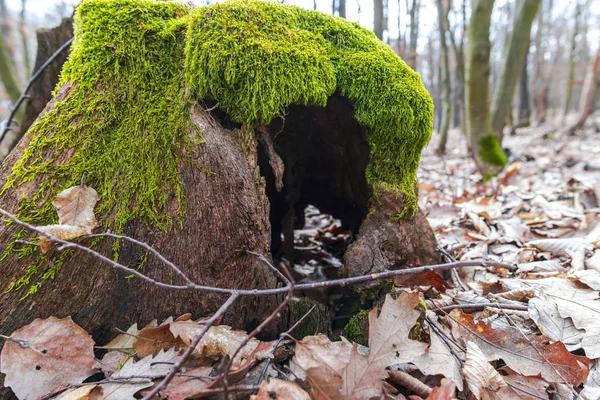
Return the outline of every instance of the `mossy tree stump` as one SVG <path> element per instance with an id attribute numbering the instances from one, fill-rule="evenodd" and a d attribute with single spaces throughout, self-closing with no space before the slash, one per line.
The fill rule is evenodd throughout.
<path id="1" fill-rule="evenodd" d="M 146 241 L 182 268 L 191 279 L 200 284 L 242 289 L 275 287 L 278 281 L 248 250 L 265 254 L 276 250 L 280 233 L 288 234 L 298 210 L 310 203 L 343 219 L 358 237 L 345 256 L 346 274 L 356 274 L 437 261 L 433 234 L 417 207 L 415 183 L 420 154 L 432 134 L 433 104 L 418 75 L 370 32 L 345 20 L 302 9 L 259 1 L 236 1 L 191 9 L 179 3 L 138 0 L 85 0 L 76 8 L 75 39 L 53 99 L 0 169 L 3 186 L 0 205 L 25 221 L 39 225 L 57 223 L 52 201 L 60 191 L 84 181 L 99 193 L 96 215 L 102 228 Z M 13 224 L 1 224 L 0 241 L 3 291 L 0 312 L 2 335 L 38 317 L 70 315 L 101 342 L 112 336 L 111 329 L 192 311 L 195 318 L 215 311 L 225 298 L 219 295 L 187 291 L 168 291 L 125 276 L 94 259 L 80 253 L 52 251 L 43 256 L 35 246 L 17 241 L 33 237 Z M 84 239 L 80 242 L 164 282 L 177 281 L 163 265 L 140 249 L 125 243 Z M 224 321 L 244 330 L 258 323 L 274 309 L 280 297 L 248 297 L 239 301 Z M 284 317 L 271 327 L 271 333 L 280 332 L 287 322 Z"/>

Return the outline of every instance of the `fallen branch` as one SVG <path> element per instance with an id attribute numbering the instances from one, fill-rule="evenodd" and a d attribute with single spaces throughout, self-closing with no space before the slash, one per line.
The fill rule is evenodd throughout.
<path id="1" fill-rule="evenodd" d="M 194 290 L 242 296 L 260 296 L 284 294 L 289 291 L 288 286 L 270 289 L 255 289 L 247 290 L 224 288 L 217 288 L 210 286 L 199 285 L 193 282 L 177 267 L 172 262 L 166 261 L 168 266 L 185 280 L 187 284 L 177 285 L 160 282 L 134 269 L 130 268 L 87 247 L 77 243 L 63 240 L 41 230 L 37 227 L 20 220 L 12 214 L 1 208 L 0 213 L 13 222 L 43 236 L 53 243 L 59 245 L 58 250 L 73 249 L 87 253 L 108 264 L 127 273 L 132 274 L 150 283 L 166 289 L 179 290 Z M 371 281 L 377 281 L 392 278 L 398 276 L 434 271 L 442 271 L 456 268 L 481 266 L 486 267 L 504 268 L 510 270 L 516 270 L 515 266 L 493 261 L 460 261 L 449 263 L 415 267 L 388 271 L 366 275 L 318 282 L 295 285 L 293 290 L 302 291 L 315 290 L 327 287 L 341 287 Z M 130 238 L 116 235 L 121 238 L 125 238 L 133 243 L 138 243 L 145 248 L 151 248 L 148 244 Z M 114 234 L 107 233 L 103 235 L 110 236 Z M 159 259 L 166 260 L 162 255 Z"/>

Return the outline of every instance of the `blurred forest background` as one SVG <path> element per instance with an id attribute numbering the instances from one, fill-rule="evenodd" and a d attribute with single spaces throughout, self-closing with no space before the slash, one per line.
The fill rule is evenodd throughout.
<path id="1" fill-rule="evenodd" d="M 597 130 L 600 95 L 598 74 L 600 53 L 600 1 L 588 0 L 306 0 L 278 0 L 286 4 L 293 4 L 346 18 L 371 29 L 415 70 L 419 72 L 436 105 L 435 130 L 440 134 L 429 147 L 434 147 L 438 154 L 444 154 L 448 130 L 459 139 L 466 138 L 469 149 L 476 154 L 483 137 L 494 131 L 497 141 L 502 142 L 504 133 L 514 134 L 517 128 L 542 125 L 573 132 L 585 123 Z M 6 119 L 34 70 L 63 44 L 68 33 L 50 35 L 42 33 L 71 17 L 76 2 L 67 0 L 0 0 L 0 27 L 2 34 L 0 45 L 0 118 L 6 125 Z M 20 136 L 18 127 L 13 124 L 12 130 L 0 147 L 0 157 L 4 157 Z M 29 94 L 33 100 L 36 95 L 34 87 Z M 503 160 L 492 160 L 492 164 L 503 164 Z M 487 168 L 479 164 L 482 175 Z M 198 6 L 207 1 L 195 1 Z M 16 119 L 22 118 L 21 109 Z"/>

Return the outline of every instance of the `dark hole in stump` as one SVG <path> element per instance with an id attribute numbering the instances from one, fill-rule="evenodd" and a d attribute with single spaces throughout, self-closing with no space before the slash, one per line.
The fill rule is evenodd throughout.
<path id="1" fill-rule="evenodd" d="M 305 250 L 294 246 L 294 229 L 298 240 L 298 231 L 304 228 L 308 218 L 313 217 L 317 209 L 323 214 L 328 214 L 342 222 L 331 235 L 343 234 L 349 238 L 344 240 L 344 246 L 348 245 L 367 215 L 370 191 L 364 174 L 369 158 L 369 149 L 365 129 L 356 122 L 352 105 L 342 97 L 331 96 L 326 107 L 290 106 L 285 117 L 274 120 L 266 129 L 272 141 L 275 150 L 284 163 L 283 188 L 277 192 L 276 178 L 270 163 L 268 147 L 264 139 L 260 139 L 258 154 L 261 173 L 266 179 L 266 191 L 270 202 L 271 242 L 271 252 L 276 260 L 284 258 L 292 265 L 306 257 Z M 337 273 L 334 269 L 327 273 L 321 279 L 333 279 Z M 343 262 L 344 249 L 335 257 Z M 296 246 L 304 247 L 297 239 Z"/>

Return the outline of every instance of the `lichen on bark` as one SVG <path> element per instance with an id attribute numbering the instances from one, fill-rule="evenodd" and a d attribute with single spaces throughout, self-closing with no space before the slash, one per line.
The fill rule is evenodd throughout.
<path id="1" fill-rule="evenodd" d="M 180 170 L 187 161 L 192 142 L 203 140 L 190 121 L 190 106 L 202 100 L 212 100 L 235 121 L 250 126 L 266 124 L 276 117 L 285 117 L 286 108 L 291 104 L 325 106 L 328 98 L 336 93 L 349 99 L 353 106 L 356 120 L 367 129 L 371 157 L 366 172 L 367 181 L 403 194 L 407 211 L 413 215 L 418 206 L 414 185 L 421 151 L 430 139 L 433 119 L 433 104 L 418 75 L 369 31 L 343 19 L 295 7 L 256 0 L 227 2 L 193 9 L 176 2 L 141 0 L 85 0 L 77 7 L 74 19 L 75 37 L 70 56 L 63 70 L 59 87 L 69 86 L 69 94 L 29 130 L 30 144 L 15 166 L 2 191 L 13 190 L 41 175 L 46 177 L 32 197 L 23 199 L 18 214 L 19 219 L 36 224 L 55 224 L 56 216 L 51 203 L 57 193 L 82 181 L 96 189 L 100 199 L 96 211 L 101 227 L 119 232 L 132 220 L 140 219 L 153 229 L 167 231 L 177 226 L 177 219 L 186 212 Z M 9 245 L 3 256 L 26 251 Z"/>

